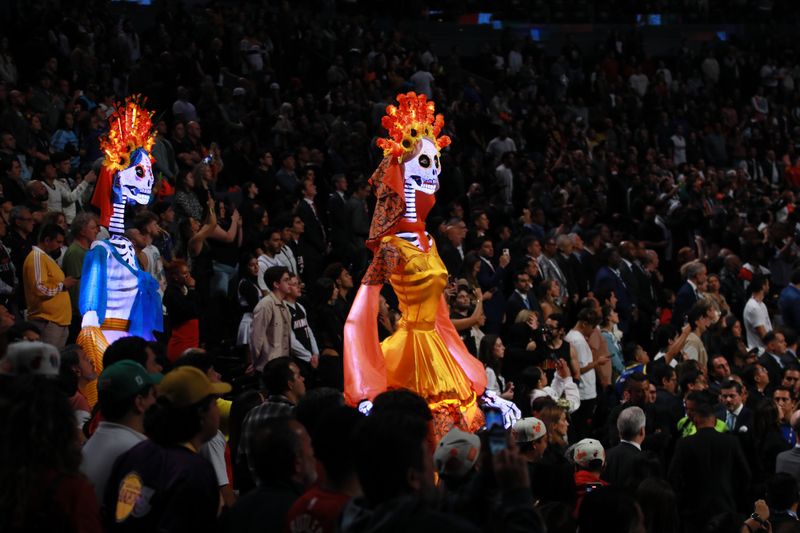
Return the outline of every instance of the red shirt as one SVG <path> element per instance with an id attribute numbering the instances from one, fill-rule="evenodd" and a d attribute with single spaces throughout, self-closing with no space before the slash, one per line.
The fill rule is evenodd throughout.
<path id="1" fill-rule="evenodd" d="M 301 496 L 292 506 L 287 514 L 286 531 L 293 533 L 332 533 L 338 530 L 338 521 L 343 509 L 351 498 L 349 495 L 325 490 L 318 486 L 314 486 Z"/>

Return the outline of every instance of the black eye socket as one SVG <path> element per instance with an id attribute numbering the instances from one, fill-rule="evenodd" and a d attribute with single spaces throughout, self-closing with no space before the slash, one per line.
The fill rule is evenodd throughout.
<path id="1" fill-rule="evenodd" d="M 423 154 L 421 155 L 420 155 L 418 159 L 419 163 L 422 168 L 429 168 L 431 164 L 430 157 L 424 154 Z"/>
<path id="2" fill-rule="evenodd" d="M 136 173 L 137 177 L 141 178 L 144 177 L 145 173 L 145 172 L 142 166 L 137 166 L 136 169 Z"/>

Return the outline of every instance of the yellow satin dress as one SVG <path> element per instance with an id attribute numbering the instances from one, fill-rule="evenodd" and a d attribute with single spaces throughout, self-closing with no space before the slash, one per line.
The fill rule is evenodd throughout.
<path id="1" fill-rule="evenodd" d="M 435 409 L 435 404 L 451 404 L 462 408 L 475 402 L 475 395 L 469 379 L 447 348 L 435 327 L 437 309 L 448 280 L 448 273 L 433 244 L 428 252 L 423 251 L 413 244 L 399 237 L 392 236 L 383 238 L 400 252 L 400 260 L 398 266 L 390 276 L 389 281 L 397 296 L 402 317 L 399 321 L 395 332 L 380 344 L 385 359 L 388 389 L 406 388 L 419 394 Z"/>

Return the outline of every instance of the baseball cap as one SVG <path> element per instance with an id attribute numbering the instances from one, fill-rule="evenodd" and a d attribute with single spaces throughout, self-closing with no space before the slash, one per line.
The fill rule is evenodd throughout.
<path id="1" fill-rule="evenodd" d="M 464 432 L 454 427 L 443 437 L 434 453 L 434 464 L 439 475 L 459 478 L 464 476 L 472 469 L 476 462 L 481 448 L 480 438 L 473 434 Z"/>
<path id="2" fill-rule="evenodd" d="M 605 452 L 603 446 L 598 440 L 586 438 L 575 444 L 572 449 L 572 457 L 575 464 L 585 467 L 595 460 L 600 460 L 605 464 Z"/>
<path id="3" fill-rule="evenodd" d="M 22 341 L 9 345 L 5 356 L 0 361 L 0 374 L 12 376 L 31 375 L 37 375 L 49 377 L 59 377 L 60 355 L 55 347 L 47 343 Z"/>
<path id="4" fill-rule="evenodd" d="M 176 407 L 186 407 L 197 403 L 210 395 L 219 395 L 231 392 L 232 386 L 226 383 L 212 383 L 204 372 L 194 367 L 188 366 L 181 366 L 170 371 L 164 378 L 160 384 L 159 389 L 159 395 L 165 397 Z"/>
<path id="5" fill-rule="evenodd" d="M 130 398 L 142 392 L 145 387 L 157 385 L 162 381 L 163 375 L 159 373 L 150 373 L 138 362 L 131 360 L 121 360 L 105 368 L 99 376 L 97 387 L 99 401 L 116 401 Z"/>
<path id="6" fill-rule="evenodd" d="M 512 434 L 518 444 L 533 442 L 541 438 L 547 434 L 547 430 L 544 422 L 534 417 L 529 417 L 520 420 L 515 423 L 512 428 Z"/>

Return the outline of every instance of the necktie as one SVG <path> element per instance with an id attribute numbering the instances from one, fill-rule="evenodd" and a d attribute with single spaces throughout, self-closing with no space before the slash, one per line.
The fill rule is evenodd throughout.
<path id="1" fill-rule="evenodd" d="M 731 432 L 732 431 L 733 431 L 735 426 L 736 420 L 736 415 L 729 411 L 728 410 L 727 415 L 726 424 Z"/>

